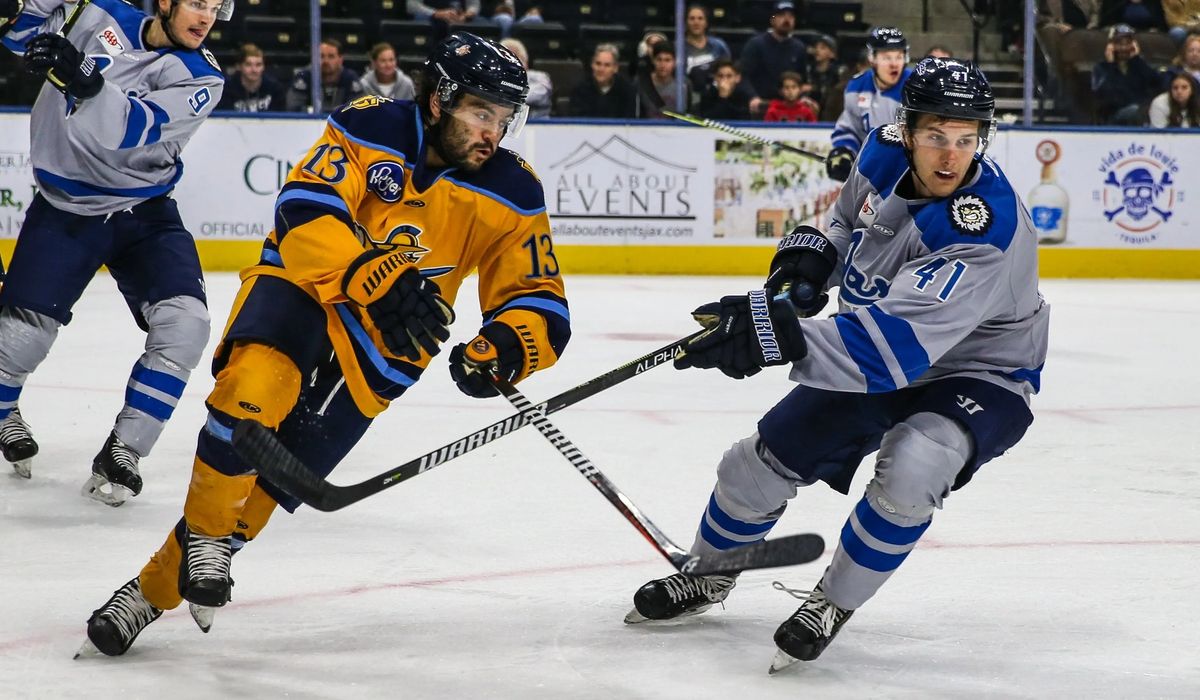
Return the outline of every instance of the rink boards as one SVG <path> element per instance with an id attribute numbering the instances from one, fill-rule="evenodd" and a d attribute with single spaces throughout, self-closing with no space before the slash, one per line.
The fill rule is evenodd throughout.
<path id="1" fill-rule="evenodd" d="M 529 160 L 542 179 L 559 261 L 566 273 L 641 274 L 759 274 L 765 269 L 777 238 L 800 222 L 824 228 L 839 188 L 816 160 L 751 145 L 714 130 L 664 123 L 624 125 L 573 120 L 532 124 L 508 145 Z M 1065 236 L 1065 241 L 1042 247 L 1041 270 L 1044 277 L 1200 278 L 1200 240 L 1191 224 L 1200 218 L 1200 195 L 1188 192 L 1200 171 L 1200 135 L 1194 132 L 1059 129 L 1055 130 L 1004 129 L 990 150 L 1040 224 Z M 187 168 L 175 195 L 187 225 L 196 237 L 206 270 L 234 270 L 256 260 L 262 239 L 271 229 L 274 199 L 288 174 L 320 133 L 324 123 L 316 118 L 210 118 L 182 154 Z M 0 253 L 7 260 L 33 191 L 26 112 L 0 113 Z M 827 150 L 828 128 L 759 126 L 750 129 L 758 135 L 818 152 Z"/>

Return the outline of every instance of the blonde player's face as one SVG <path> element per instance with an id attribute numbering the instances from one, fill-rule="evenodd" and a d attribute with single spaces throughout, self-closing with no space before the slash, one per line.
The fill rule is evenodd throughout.
<path id="1" fill-rule="evenodd" d="M 917 128 L 906 134 L 907 145 L 912 151 L 912 158 L 916 179 L 916 189 L 918 194 L 925 197 L 947 197 L 960 187 L 972 162 L 979 143 L 979 123 L 972 120 L 947 120 L 931 115 L 922 115 L 917 122 Z"/>
<path id="2" fill-rule="evenodd" d="M 872 65 L 876 79 L 881 87 L 886 90 L 899 82 L 905 63 L 905 51 L 897 49 L 876 52 L 872 60 Z"/>

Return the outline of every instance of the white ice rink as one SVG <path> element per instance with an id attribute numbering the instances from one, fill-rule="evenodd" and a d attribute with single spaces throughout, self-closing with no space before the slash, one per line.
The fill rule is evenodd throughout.
<path id="1" fill-rule="evenodd" d="M 1023 442 L 954 494 L 900 572 L 852 619 L 821 659 L 769 678 L 773 630 L 798 604 L 769 583 L 811 588 L 829 559 L 792 569 L 746 573 L 723 609 L 665 627 L 621 623 L 636 587 L 671 570 L 622 517 L 531 427 L 342 511 L 278 513 L 269 529 L 234 560 L 235 597 L 204 636 L 181 607 L 149 626 L 125 657 L 73 660 L 89 613 L 138 571 L 180 515 L 205 396 L 213 381 L 200 368 L 157 448 L 141 465 L 147 486 L 141 496 L 115 510 L 77 494 L 121 404 L 127 374 L 143 342 L 109 277 L 95 281 L 20 402 L 42 446 L 31 482 L 0 472 L 0 698 L 744 698 L 1200 698 L 1200 470 L 1197 466 L 1200 418 L 1200 283 L 1044 281 L 1043 290 L 1053 307 L 1049 358 L 1032 428 Z M 737 383 L 713 371 L 679 372 L 664 366 L 554 415 L 552 420 L 677 543 L 688 547 L 709 493 L 719 455 L 790 388 L 783 367 Z M 688 313 L 696 304 L 751 287 L 751 278 L 568 278 L 575 335 L 562 363 L 521 386 L 534 401 L 548 397 L 692 331 Z M 331 480 L 355 483 L 512 413 L 503 399 L 469 400 L 452 387 L 443 354 L 418 385 L 384 414 Z M 818 531 L 832 544 L 871 471 L 867 464 L 847 498 L 820 485 L 800 492 L 774 533 Z M 209 276 L 215 342 L 237 285 L 234 274 Z M 473 289 L 463 290 L 453 343 L 471 337 L 478 322 Z"/>

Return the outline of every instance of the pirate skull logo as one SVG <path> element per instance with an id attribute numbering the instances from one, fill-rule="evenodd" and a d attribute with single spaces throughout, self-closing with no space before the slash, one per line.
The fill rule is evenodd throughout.
<path id="1" fill-rule="evenodd" d="M 1135 222 L 1140 222 L 1152 213 L 1159 217 L 1165 223 L 1173 213 L 1156 206 L 1156 201 L 1163 192 L 1174 184 L 1168 171 L 1161 172 L 1161 179 L 1157 181 L 1148 169 L 1143 167 L 1137 167 L 1130 170 L 1118 181 L 1115 172 L 1110 170 L 1104 184 L 1119 190 L 1121 194 L 1121 205 L 1113 210 L 1104 212 L 1106 219 L 1111 222 L 1117 215 L 1123 213 Z"/>

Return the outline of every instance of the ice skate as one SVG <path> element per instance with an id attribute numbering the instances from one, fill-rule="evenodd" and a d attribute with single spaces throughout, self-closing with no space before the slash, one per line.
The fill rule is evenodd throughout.
<path id="1" fill-rule="evenodd" d="M 194 603 L 189 603 L 189 613 L 196 624 L 203 633 L 209 633 L 213 624 L 217 608 L 208 606 L 198 605 Z"/>
<path id="2" fill-rule="evenodd" d="M 11 463 L 16 474 L 26 479 L 31 478 L 31 466 L 32 458 L 37 455 L 39 448 L 31 433 L 29 426 L 23 419 L 18 408 L 14 408 L 0 423 L 0 450 L 7 461 Z"/>
<path id="3" fill-rule="evenodd" d="M 113 431 L 93 461 L 92 474 L 81 490 L 82 495 L 114 507 L 120 506 L 131 497 L 138 495 L 142 489 L 143 482 L 138 469 L 140 455 L 121 441 Z"/>
<path id="4" fill-rule="evenodd" d="M 162 611 L 150 604 L 142 594 L 138 577 L 134 578 L 117 590 L 105 604 L 93 612 L 87 623 L 87 639 L 74 658 L 100 653 L 110 656 L 119 656 L 126 652 L 143 629 L 160 616 Z"/>
<path id="5" fill-rule="evenodd" d="M 736 583 L 736 577 L 716 575 L 698 576 L 677 573 L 664 578 L 650 581 L 637 590 L 634 596 L 634 608 L 623 619 L 629 625 L 651 620 L 665 620 L 702 613 L 716 603 L 722 602 Z"/>
<path id="6" fill-rule="evenodd" d="M 187 528 L 183 544 L 183 555 L 180 567 L 180 593 L 185 600 L 198 606 L 213 608 L 221 607 L 230 600 L 232 582 L 230 578 L 231 546 L 231 536 L 212 537 L 199 534 Z M 206 631 L 201 618 L 193 611 L 193 617 L 202 630 Z M 211 626 L 212 618 L 208 615 L 207 622 Z"/>
<path id="7" fill-rule="evenodd" d="M 774 641 L 779 649 L 768 672 L 773 674 L 799 661 L 814 661 L 830 643 L 854 611 L 841 608 L 829 601 L 824 592 L 822 579 L 812 591 L 790 589 L 777 582 L 772 583 L 777 588 L 805 601 L 800 608 L 779 626 L 774 636 Z"/>

